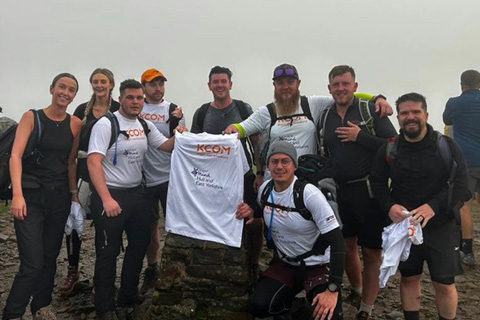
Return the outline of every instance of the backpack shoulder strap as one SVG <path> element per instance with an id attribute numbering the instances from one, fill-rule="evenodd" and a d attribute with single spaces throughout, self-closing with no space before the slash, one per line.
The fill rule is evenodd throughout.
<path id="1" fill-rule="evenodd" d="M 247 108 L 245 103 L 243 101 L 239 100 L 234 100 L 234 102 L 235 102 L 239 112 L 242 119 L 242 120 L 246 120 L 250 115 Z"/>
<path id="2" fill-rule="evenodd" d="M 450 145 L 446 137 L 441 133 L 437 131 L 435 131 L 437 147 L 443 162 L 445 166 L 448 170 L 452 170 L 452 165 L 454 161 Z"/>
<path id="3" fill-rule="evenodd" d="M 323 109 L 320 119 L 320 120 L 317 125 L 317 135 L 318 149 L 321 155 L 326 156 L 326 151 L 324 146 L 325 134 L 325 126 L 327 117 L 333 105 L 330 105 Z"/>
<path id="4" fill-rule="evenodd" d="M 149 128 L 147 122 L 143 119 L 139 117 L 137 117 L 143 128 L 146 136 L 148 139 L 148 134 L 149 134 L 151 130 Z"/>
<path id="5" fill-rule="evenodd" d="M 305 115 L 310 121 L 314 122 L 311 112 L 308 100 L 309 99 L 305 96 L 301 96 L 301 101 L 300 99 L 301 105 L 302 110 Z"/>
<path id="6" fill-rule="evenodd" d="M 276 122 L 277 120 L 277 118 L 276 109 L 274 103 L 270 103 L 266 105 L 266 106 L 269 112 L 271 121 L 270 124 L 270 130 Z"/>
<path id="7" fill-rule="evenodd" d="M 202 131 L 204 130 L 203 125 L 204 127 L 204 118 L 205 120 L 206 113 L 210 105 L 210 102 L 202 105 L 198 110 L 196 119 L 197 125 L 200 129 Z"/>
<path id="8" fill-rule="evenodd" d="M 269 197 L 273 187 L 273 179 L 269 181 L 263 190 L 260 199 L 260 205 L 262 209 L 262 213 L 263 211 L 268 202 L 268 197 Z"/>
<path id="9" fill-rule="evenodd" d="M 370 134 L 374 136 L 376 136 L 376 135 L 373 118 L 370 111 L 369 105 L 369 101 L 365 99 L 359 99 L 358 101 L 358 105 L 360 116 L 361 114 L 362 122 L 358 124 L 360 125 L 364 125 L 367 129 Z"/>
<path id="10" fill-rule="evenodd" d="M 34 118 L 34 126 L 31 134 L 27 142 L 24 153 L 23 158 L 28 157 L 36 148 L 40 142 L 43 132 L 43 123 L 40 115 L 39 110 L 34 109 L 30 109 L 30 111 L 32 111 Z"/>
<path id="11" fill-rule="evenodd" d="M 310 211 L 305 207 L 304 198 L 304 192 L 306 185 L 308 182 L 304 180 L 301 180 L 297 179 L 294 184 L 293 191 L 293 195 L 295 207 L 297 212 L 306 220 L 312 220 L 312 215 Z"/>
<path id="12" fill-rule="evenodd" d="M 169 123 L 169 127 L 170 137 L 172 137 L 174 133 L 174 130 L 178 125 L 180 121 L 180 119 L 175 117 L 172 117 L 171 115 L 174 110 L 179 106 L 173 103 L 170 103 L 169 110 L 169 119 L 166 121 Z M 148 132 L 150 131 L 149 129 Z M 145 132 L 147 132 L 146 130 Z"/>
<path id="13" fill-rule="evenodd" d="M 107 149 L 110 149 L 114 144 L 117 140 L 118 137 L 120 133 L 120 126 L 117 118 L 114 114 L 109 111 L 104 115 L 111 123 L 111 136 L 109 144 Z"/>
<path id="14" fill-rule="evenodd" d="M 447 207 L 449 211 L 451 209 L 454 185 L 457 167 L 457 163 L 453 157 L 453 153 L 448 138 L 439 132 L 435 130 L 437 148 L 439 153 L 445 166 L 449 172 L 449 178 L 447 182 L 448 186 L 448 198 Z"/>

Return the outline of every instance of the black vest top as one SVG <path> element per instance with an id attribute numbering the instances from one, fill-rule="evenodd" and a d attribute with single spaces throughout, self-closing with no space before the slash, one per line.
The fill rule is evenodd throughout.
<path id="1" fill-rule="evenodd" d="M 47 117 L 42 109 L 38 111 L 42 128 L 42 133 L 40 141 L 37 147 L 39 154 L 33 161 L 27 161 L 23 167 L 23 172 L 27 175 L 35 176 L 40 182 L 43 187 L 55 187 L 64 186 L 68 187 L 68 158 L 71 152 L 74 138 L 70 126 L 70 115 L 67 114 L 65 120 L 58 122 L 52 120 Z"/>

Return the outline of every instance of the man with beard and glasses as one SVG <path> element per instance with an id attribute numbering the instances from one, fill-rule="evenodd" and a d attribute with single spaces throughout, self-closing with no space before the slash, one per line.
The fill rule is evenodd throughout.
<path id="1" fill-rule="evenodd" d="M 418 93 L 408 93 L 398 98 L 396 102 L 400 132 L 396 142 L 396 151 L 393 156 L 387 156 L 387 147 L 391 142 L 380 147 L 373 162 L 370 178 L 371 185 L 375 198 L 382 209 L 394 223 L 398 223 L 408 217 L 413 225 L 421 224 L 423 232 L 423 245 L 412 245 L 408 259 L 398 265 L 401 273 L 400 291 L 405 320 L 419 320 L 421 288 L 420 282 L 425 260 L 427 263 L 435 293 L 436 304 L 440 320 L 455 319 L 458 300 L 458 296 L 454 283 L 455 278 L 461 271 L 459 248 L 459 232 L 456 222 L 454 210 L 461 207 L 468 194 L 466 163 L 460 149 L 454 141 L 448 137 L 439 136 L 427 122 L 428 118 L 426 99 Z M 450 202 L 448 182 L 451 172 L 446 166 L 442 156 L 438 139 L 445 139 L 451 159 L 457 164 Z"/>
<path id="2" fill-rule="evenodd" d="M 327 111 L 322 122 L 323 149 L 328 156 L 336 173 L 335 180 L 338 186 L 337 200 L 339 205 L 339 212 L 343 225 L 342 231 L 346 242 L 347 251 L 346 258 L 346 273 L 351 285 L 351 293 L 348 299 L 353 305 L 359 309 L 356 319 L 369 319 L 379 290 L 379 277 L 382 249 L 382 231 L 386 221 L 369 188 L 368 178 L 372 162 L 378 149 L 386 142 L 388 138 L 396 136 L 397 132 L 388 118 L 380 118 L 374 111 L 374 103 L 364 103 L 354 96 L 358 86 L 354 69 L 346 64 L 333 67 L 329 74 L 329 90 L 335 102 Z M 362 102 L 372 116 L 371 121 L 373 125 L 369 128 L 360 107 Z M 362 247 L 363 265 L 363 274 L 358 250 L 358 246 Z"/>
<path id="3" fill-rule="evenodd" d="M 301 97 L 299 89 L 301 81 L 295 66 L 288 64 L 281 64 L 274 69 L 273 76 L 273 81 L 275 102 L 270 106 L 262 106 L 247 119 L 238 124 L 231 125 L 225 130 L 226 134 L 238 132 L 240 137 L 260 133 L 265 146 L 262 150 L 268 150 L 268 145 L 278 140 L 286 141 L 294 145 L 299 157 L 306 154 L 317 154 L 317 147 L 316 126 L 322 114 L 323 110 L 334 102 L 331 97 L 323 96 L 317 96 Z M 265 181 L 264 176 L 270 178 L 269 171 L 265 176 L 264 165 L 264 159 L 257 162 L 257 176 L 255 182 L 255 190 Z M 381 111 L 382 116 L 392 114 L 392 109 L 383 97 L 376 98 L 376 112 Z M 276 116 L 276 120 L 273 124 L 271 113 L 272 109 Z M 371 94 L 366 96 L 373 98 Z M 310 112 L 305 112 L 308 108 Z"/>

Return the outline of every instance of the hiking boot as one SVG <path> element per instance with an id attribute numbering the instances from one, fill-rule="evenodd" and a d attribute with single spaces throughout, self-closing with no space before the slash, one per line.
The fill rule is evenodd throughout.
<path id="1" fill-rule="evenodd" d="M 368 312 L 364 311 L 359 311 L 361 312 L 358 312 L 355 319 L 358 320 L 366 320 L 370 319 L 370 316 Z"/>
<path id="2" fill-rule="evenodd" d="M 146 298 L 142 295 L 138 293 L 135 295 L 127 298 L 120 296 L 117 299 L 117 306 L 120 307 L 132 306 L 136 305 L 140 305 L 145 299 Z"/>
<path id="3" fill-rule="evenodd" d="M 98 320 L 118 320 L 118 318 L 115 311 L 110 311 L 102 315 L 100 315 L 98 316 Z"/>
<path id="4" fill-rule="evenodd" d="M 156 281 L 159 275 L 159 267 L 156 263 L 155 265 L 147 267 L 144 272 L 143 277 L 144 278 L 142 286 L 140 290 L 140 294 L 144 295 L 151 289 L 155 287 Z"/>
<path id="5" fill-rule="evenodd" d="M 33 320 L 57 320 L 57 318 L 53 311 L 51 310 L 49 306 L 47 306 L 40 309 L 33 314 Z"/>
<path id="6" fill-rule="evenodd" d="M 466 254 L 462 251 L 460 251 L 461 256 L 461 260 L 464 265 L 472 267 L 475 266 L 476 262 L 473 253 L 468 253 Z"/>
<path id="7" fill-rule="evenodd" d="M 353 306 L 358 310 L 360 307 L 362 296 L 353 290 L 350 290 L 350 294 L 344 299 L 344 302 L 346 302 Z"/>
<path id="8" fill-rule="evenodd" d="M 70 294 L 73 290 L 76 283 L 78 282 L 79 278 L 78 266 L 68 266 L 68 272 L 66 277 L 63 283 L 59 288 L 59 294 L 62 295 L 66 295 Z"/>

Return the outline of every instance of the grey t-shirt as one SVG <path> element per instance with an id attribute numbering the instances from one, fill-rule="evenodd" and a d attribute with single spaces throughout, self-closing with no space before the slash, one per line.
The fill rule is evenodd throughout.
<path id="1" fill-rule="evenodd" d="M 232 104 L 227 107 L 223 109 L 218 109 L 213 107 L 209 105 L 204 118 L 203 123 L 203 127 L 201 128 L 198 120 L 200 108 L 196 111 L 193 118 L 191 132 L 196 133 L 206 132 L 212 134 L 221 134 L 230 124 L 239 123 L 243 121 L 236 102 L 235 99 Z M 245 105 L 249 114 L 253 113 L 252 107 L 249 104 L 245 103 Z"/>

